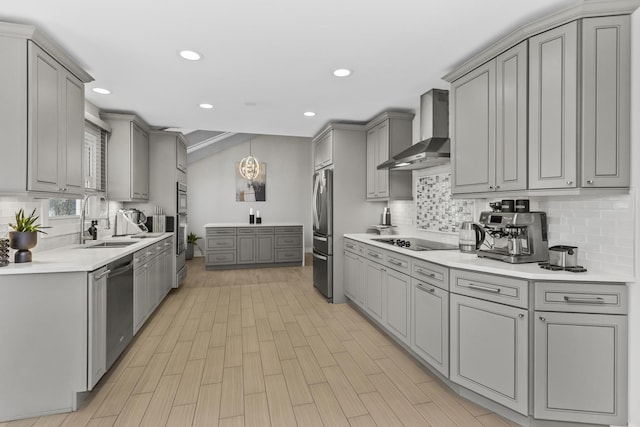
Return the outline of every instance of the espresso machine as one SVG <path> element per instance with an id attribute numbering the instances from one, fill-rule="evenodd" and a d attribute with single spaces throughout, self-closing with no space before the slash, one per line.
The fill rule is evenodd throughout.
<path id="1" fill-rule="evenodd" d="M 491 258 L 510 263 L 522 263 L 545 262 L 549 260 L 548 250 L 547 221 L 546 213 L 542 212 L 487 212 L 481 212 L 479 223 L 485 228 L 485 238 L 477 253 L 477 257 Z"/>

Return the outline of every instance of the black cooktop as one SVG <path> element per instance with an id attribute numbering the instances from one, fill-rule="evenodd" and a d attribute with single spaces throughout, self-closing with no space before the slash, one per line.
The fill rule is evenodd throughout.
<path id="1" fill-rule="evenodd" d="M 373 241 L 384 243 L 403 248 L 416 251 L 446 250 L 456 250 L 460 248 L 456 245 L 415 238 L 374 238 Z"/>

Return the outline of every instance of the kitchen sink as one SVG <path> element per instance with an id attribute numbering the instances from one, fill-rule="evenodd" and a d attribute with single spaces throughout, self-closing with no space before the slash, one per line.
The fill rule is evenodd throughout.
<path id="1" fill-rule="evenodd" d="M 165 233 L 154 233 L 146 232 L 144 233 L 140 233 L 133 235 L 131 235 L 131 238 L 139 239 L 150 238 L 154 238 L 162 236 Z"/>
<path id="2" fill-rule="evenodd" d="M 84 249 L 105 248 L 113 248 L 126 247 L 137 243 L 138 242 L 122 241 L 107 241 L 99 243 L 89 245 L 87 246 L 83 246 L 80 248 Z"/>

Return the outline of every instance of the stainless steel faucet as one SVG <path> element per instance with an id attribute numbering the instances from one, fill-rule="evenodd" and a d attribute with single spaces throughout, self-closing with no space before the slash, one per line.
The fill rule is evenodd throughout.
<path id="1" fill-rule="evenodd" d="M 104 194 L 85 194 L 81 206 L 80 221 L 80 225 L 81 229 L 79 235 L 79 243 L 84 244 L 88 240 L 92 240 L 93 238 L 86 228 L 86 223 L 85 225 L 86 217 L 86 212 L 88 201 L 91 197 L 97 197 L 104 198 L 108 205 L 108 200 Z M 109 229 L 110 228 L 109 219 L 109 215 L 107 211 L 106 222 L 106 228 Z"/>

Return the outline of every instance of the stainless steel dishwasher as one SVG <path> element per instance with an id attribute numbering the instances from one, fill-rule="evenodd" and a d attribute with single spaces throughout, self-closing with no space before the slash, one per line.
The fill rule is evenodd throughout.
<path id="1" fill-rule="evenodd" d="M 130 342 L 133 336 L 133 255 L 127 255 L 107 265 L 108 275 L 107 282 L 106 357 L 106 369 L 108 370 Z"/>

